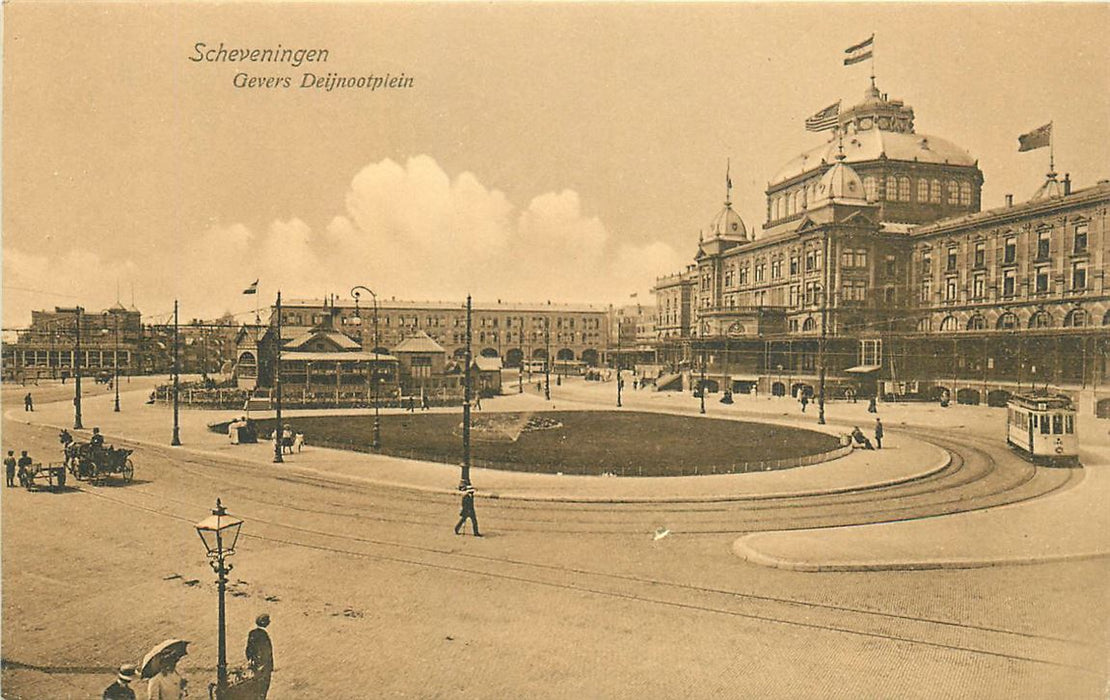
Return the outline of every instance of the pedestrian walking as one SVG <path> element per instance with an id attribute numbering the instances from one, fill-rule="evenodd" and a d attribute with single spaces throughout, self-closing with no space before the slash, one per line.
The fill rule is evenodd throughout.
<path id="1" fill-rule="evenodd" d="M 16 482 L 14 482 L 17 466 L 17 462 L 13 450 L 9 450 L 4 461 L 6 476 L 6 487 L 14 487 Z"/>
<path id="2" fill-rule="evenodd" d="M 102 700 L 135 700 L 136 696 L 134 691 L 130 686 L 130 682 L 135 679 L 138 673 L 135 665 L 131 664 L 124 664 L 119 667 L 117 678 L 114 682 L 105 689 L 102 695 Z"/>
<path id="3" fill-rule="evenodd" d="M 803 393 L 800 400 L 801 408 L 802 412 L 805 413 L 807 406 L 809 402 L 808 396 L 804 393 Z"/>
<path id="4" fill-rule="evenodd" d="M 421 411 L 430 410 L 430 406 L 427 394 L 422 393 L 421 398 Z"/>
<path id="5" fill-rule="evenodd" d="M 877 449 L 882 449 L 882 440 L 884 433 L 883 427 L 880 419 L 876 418 L 874 433 L 876 441 Z"/>
<path id="6" fill-rule="evenodd" d="M 405 410 L 411 413 L 415 413 L 415 404 L 414 399 L 411 395 L 407 397 L 406 404 L 406 408 Z"/>
<path id="7" fill-rule="evenodd" d="M 477 395 L 476 393 L 476 410 L 482 410 L 481 401 L 481 396 L 479 392 Z"/>
<path id="8" fill-rule="evenodd" d="M 460 519 L 456 525 L 454 530 L 456 535 L 460 534 L 460 530 L 463 526 L 468 518 L 472 521 L 473 536 L 481 537 L 479 530 L 474 503 L 475 492 L 475 488 L 471 485 L 464 482 L 460 484 L 459 488 L 463 493 L 461 502 Z"/>
<path id="9" fill-rule="evenodd" d="M 274 665 L 272 642 L 266 628 L 270 623 L 270 616 L 264 612 L 256 617 L 256 627 L 249 632 L 245 652 L 249 667 L 253 671 L 258 683 L 257 699 L 265 700 L 270 684 Z"/>
<path id="10" fill-rule="evenodd" d="M 24 398 L 25 411 L 33 412 L 34 408 L 32 395 L 29 391 Z"/>
<path id="11" fill-rule="evenodd" d="M 877 413 L 877 404 L 875 396 L 870 396 L 867 411 L 870 413 Z"/>

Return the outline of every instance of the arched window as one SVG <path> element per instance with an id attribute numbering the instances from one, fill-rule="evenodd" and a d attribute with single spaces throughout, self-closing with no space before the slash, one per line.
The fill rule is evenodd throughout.
<path id="1" fill-rule="evenodd" d="M 975 315 L 968 320 L 967 326 L 967 330 L 972 331 L 985 329 L 986 324 L 983 316 L 979 315 Z"/>
<path id="2" fill-rule="evenodd" d="M 941 324 L 940 331 L 954 331 L 958 330 L 959 326 L 958 320 L 953 316 L 950 315 L 944 318 Z"/>
<path id="3" fill-rule="evenodd" d="M 932 332 L 932 320 L 930 317 L 926 317 L 919 320 L 917 326 L 918 332 Z"/>
<path id="4" fill-rule="evenodd" d="M 886 184 L 885 199 L 888 201 L 893 201 L 897 199 L 897 178 L 890 174 L 886 179 Z"/>
<path id="5" fill-rule="evenodd" d="M 962 181 L 960 184 L 960 206 L 971 206 L 971 183 L 967 181 Z"/>
<path id="6" fill-rule="evenodd" d="M 1052 318 L 1047 312 L 1041 311 L 1034 314 L 1030 319 L 1029 324 L 1029 328 L 1047 328 L 1052 327 Z"/>
<path id="7" fill-rule="evenodd" d="M 804 332 L 814 331 L 816 328 L 816 320 L 812 317 L 807 317 L 803 323 L 802 330 Z"/>
<path id="8" fill-rule="evenodd" d="M 782 214 L 781 209 L 782 199 L 781 195 L 773 197 L 773 212 L 772 219 L 777 220 L 781 218 Z"/>
<path id="9" fill-rule="evenodd" d="M 1102 326 L 1110 326 L 1110 309 L 1104 315 L 1102 321 Z"/>
<path id="10" fill-rule="evenodd" d="M 877 201 L 878 197 L 877 188 L 877 182 L 875 176 L 865 176 L 863 180 L 865 196 L 868 201 Z"/>
<path id="11" fill-rule="evenodd" d="M 948 192 L 947 203 L 950 205 L 954 205 L 959 203 L 959 183 L 954 180 L 948 181 Z"/>
<path id="12" fill-rule="evenodd" d="M 933 203 L 941 203 L 942 199 L 942 185 L 940 179 L 934 179 L 931 181 L 930 202 Z"/>
<path id="13" fill-rule="evenodd" d="M 1018 324 L 1018 320 L 1015 314 L 1011 312 L 1004 312 L 999 318 L 995 327 L 999 330 L 1011 330 L 1016 328 Z"/>
<path id="14" fill-rule="evenodd" d="M 917 201 L 924 203 L 929 201 L 929 180 L 922 178 L 917 181 Z"/>
<path id="15" fill-rule="evenodd" d="M 898 199 L 901 201 L 910 201 L 910 179 L 904 176 L 898 177 Z"/>
<path id="16" fill-rule="evenodd" d="M 1083 327 L 1089 325 L 1088 314 L 1082 309 L 1074 309 L 1068 313 L 1065 319 L 1064 325 L 1068 327 Z"/>

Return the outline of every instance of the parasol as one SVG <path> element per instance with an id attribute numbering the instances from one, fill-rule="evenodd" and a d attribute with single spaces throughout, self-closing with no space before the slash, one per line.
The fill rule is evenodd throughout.
<path id="1" fill-rule="evenodd" d="M 141 671 L 141 678 L 151 678 L 160 672 L 163 659 L 170 658 L 180 658 L 188 654 L 186 647 L 189 642 L 185 640 L 175 639 L 167 639 L 154 647 L 144 656 L 140 667 Z"/>

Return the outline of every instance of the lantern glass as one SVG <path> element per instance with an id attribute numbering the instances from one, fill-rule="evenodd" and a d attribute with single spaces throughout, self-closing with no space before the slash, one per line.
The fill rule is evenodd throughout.
<path id="1" fill-rule="evenodd" d="M 226 514 L 213 515 L 194 525 L 206 548 L 208 555 L 214 557 L 233 555 L 243 521 Z"/>

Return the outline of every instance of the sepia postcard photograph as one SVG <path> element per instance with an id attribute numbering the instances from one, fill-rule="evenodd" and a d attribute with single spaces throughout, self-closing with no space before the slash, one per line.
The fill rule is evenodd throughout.
<path id="1" fill-rule="evenodd" d="M 8 2 L 2 4 L 0 451 L 0 696 L 6 700 L 261 700 L 403 698 L 1104 700 L 1110 697 L 1110 36 L 1108 3 L 725 2 Z"/>

